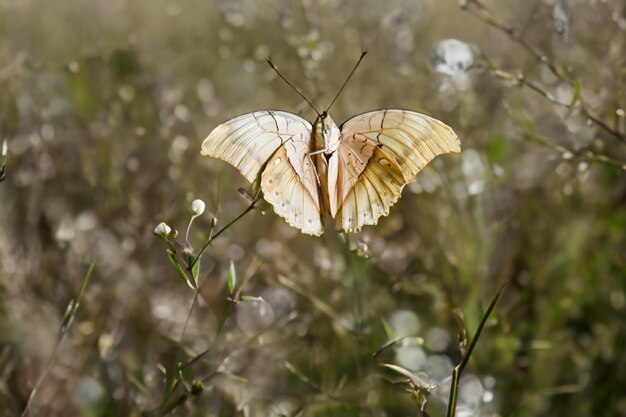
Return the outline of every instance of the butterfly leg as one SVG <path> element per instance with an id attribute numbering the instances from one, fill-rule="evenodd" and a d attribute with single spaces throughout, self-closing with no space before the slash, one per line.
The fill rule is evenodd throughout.
<path id="1" fill-rule="evenodd" d="M 326 148 L 311 152 L 307 154 L 310 156 L 311 156 L 319 154 L 328 152 L 328 149 Z"/>
<path id="2" fill-rule="evenodd" d="M 308 153 L 307 155 L 311 161 L 312 164 L 313 162 L 312 156 L 319 154 L 328 152 L 328 148 L 324 148 L 313 152 Z M 316 169 L 315 171 L 314 169 L 318 184 L 319 185 L 321 185 L 321 181 L 318 173 Z"/>

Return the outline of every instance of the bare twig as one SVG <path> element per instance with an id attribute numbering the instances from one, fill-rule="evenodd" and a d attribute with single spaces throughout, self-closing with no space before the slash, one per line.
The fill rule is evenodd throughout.
<path id="1" fill-rule="evenodd" d="M 479 0 L 467 0 L 467 5 L 473 5 L 476 9 L 476 13 L 471 13 L 477 16 L 486 23 L 508 35 L 513 41 L 517 43 L 525 49 L 539 62 L 546 65 L 554 75 L 563 81 L 569 82 L 567 75 L 563 70 L 549 60 L 546 54 L 538 48 L 531 44 L 523 37 L 523 33 L 515 28 L 506 24 L 501 20 L 486 6 Z M 467 6 L 465 8 L 471 11 Z"/>
<path id="2" fill-rule="evenodd" d="M 487 66 L 492 74 L 500 78 L 517 82 L 518 84 L 526 87 L 550 101 L 550 102 L 559 106 L 569 108 L 570 104 L 559 101 L 555 97 L 540 86 L 527 78 L 524 73 L 520 72 L 514 74 L 497 67 L 487 60 Z M 581 105 L 580 107 L 584 115 L 593 122 L 608 133 L 621 140 L 626 140 L 626 138 L 623 134 L 592 114 L 588 108 L 581 94 L 578 100 Z"/>
<path id="3" fill-rule="evenodd" d="M 530 135 L 526 132 L 525 137 L 531 141 L 536 143 L 538 142 L 560 153 L 563 157 L 563 159 L 575 159 L 583 161 L 604 163 L 604 164 L 626 170 L 626 163 L 617 160 L 608 156 L 594 153 L 590 149 L 574 150 L 554 143 L 554 140 L 546 138 L 537 134 Z"/>
<path id="4" fill-rule="evenodd" d="M 504 33 L 514 42 L 518 44 L 531 54 L 539 63 L 543 64 L 561 81 L 568 84 L 573 87 L 575 83 L 570 78 L 568 74 L 561 68 L 551 61 L 542 50 L 528 42 L 520 31 L 512 26 L 507 24 L 500 19 L 486 6 L 479 0 L 463 0 L 462 7 L 488 24 Z M 586 117 L 609 134 L 626 143 L 626 133 L 620 132 L 619 128 L 613 128 L 592 112 L 585 101 L 581 91 L 580 98 L 581 110 Z M 501 74 L 492 71 L 496 75 L 505 78 L 512 78 L 517 80 L 522 85 L 527 87 L 540 94 L 554 103 L 567 106 L 568 105 L 559 102 L 537 85 L 527 80 L 523 75 L 509 77 L 503 70 Z"/>

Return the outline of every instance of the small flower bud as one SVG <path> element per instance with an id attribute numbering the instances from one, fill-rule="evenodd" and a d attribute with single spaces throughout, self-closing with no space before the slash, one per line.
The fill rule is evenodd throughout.
<path id="1" fill-rule="evenodd" d="M 8 154 L 8 144 L 6 139 L 4 139 L 2 146 L 1 156 L 4 157 Z"/>
<path id="2" fill-rule="evenodd" d="M 163 222 L 161 222 L 156 226 L 154 230 L 154 234 L 164 239 L 166 239 L 169 234 L 170 234 L 171 230 L 170 226 Z"/>
<path id="3" fill-rule="evenodd" d="M 193 216 L 198 216 L 202 214 L 205 210 L 206 207 L 204 201 L 200 199 L 197 199 L 192 202 L 191 207 L 191 212 Z"/>

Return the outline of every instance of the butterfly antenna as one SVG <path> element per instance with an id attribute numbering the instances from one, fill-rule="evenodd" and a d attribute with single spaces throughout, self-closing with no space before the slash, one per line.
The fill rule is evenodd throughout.
<path id="1" fill-rule="evenodd" d="M 326 110 L 327 113 L 340 95 L 344 89 L 361 62 L 365 56 L 367 52 L 366 50 L 363 50 L 360 57 L 352 70 L 335 96 Z"/>
<path id="2" fill-rule="evenodd" d="M 320 116 L 319 112 L 307 97 L 297 88 L 282 75 L 273 63 L 270 56 L 269 58 L 268 56 L 267 61 L 271 68 L 276 72 L 278 76 L 290 86 L 300 97 L 304 99 L 309 106 L 315 111 L 318 116 Z"/>

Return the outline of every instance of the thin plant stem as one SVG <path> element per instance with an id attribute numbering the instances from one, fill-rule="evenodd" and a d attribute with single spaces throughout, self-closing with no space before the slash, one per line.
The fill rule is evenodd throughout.
<path id="1" fill-rule="evenodd" d="M 468 347 L 461 361 L 457 364 L 453 370 L 449 400 L 446 416 L 451 417 L 455 416 L 458 393 L 459 379 L 470 358 L 477 343 L 483 328 L 489 317 L 502 295 L 506 286 L 504 283 L 498 291 L 484 314 L 481 320 L 474 336 L 470 342 Z"/>
<path id="2" fill-rule="evenodd" d="M 76 297 L 70 301 L 64 315 L 61 327 L 54 350 L 44 370 L 32 390 L 29 396 L 21 415 L 23 417 L 29 413 L 30 407 L 41 385 L 47 376 L 55 361 L 63 341 L 70 328 L 75 316 L 88 283 L 94 271 L 97 260 L 94 260 L 89 266 L 82 282 L 80 290 Z"/>
<path id="3" fill-rule="evenodd" d="M 218 339 L 222 331 L 227 319 L 230 314 L 232 310 L 233 305 L 237 303 L 240 297 L 240 293 L 241 289 L 239 289 L 233 297 L 227 298 L 227 302 L 222 312 L 214 340 L 208 348 L 191 359 L 180 367 L 181 370 L 191 365 L 196 362 L 207 354 L 212 350 Z M 244 284 L 253 273 L 248 272 L 244 280 Z M 204 280 L 198 289 L 196 297 L 198 296 L 202 286 L 206 280 Z"/>
<path id="4" fill-rule="evenodd" d="M 53 353 L 48 362 L 43 372 L 35 385 L 32 390 L 29 396 L 26 404 L 21 414 L 21 417 L 25 417 L 30 410 L 30 406 L 36 395 L 41 385 L 50 371 L 55 360 L 61 345 L 63 338 L 61 338 L 57 343 L 54 349 Z"/>
<path id="5" fill-rule="evenodd" d="M 281 327 L 288 322 L 296 318 L 293 314 L 289 316 L 277 319 L 271 325 L 252 336 L 242 343 L 237 345 L 239 348 L 246 347 L 250 345 L 262 335 L 271 329 L 277 327 Z M 173 404 L 162 411 L 161 416 L 165 416 L 184 403 L 189 396 L 187 393 L 183 393 Z M 200 381 L 205 384 L 209 382 L 218 372 L 219 367 L 222 365 L 227 354 L 223 354 L 220 360 L 213 367 L 212 371 L 207 376 L 203 377 Z M 181 372 L 188 365 L 190 365 L 210 351 L 212 347 L 211 347 L 194 358 L 187 363 L 180 366 L 178 371 Z M 227 317 L 226 313 L 225 317 Z"/>
<path id="6" fill-rule="evenodd" d="M 226 320 L 230 314 L 232 308 L 235 303 L 232 299 L 229 298 L 222 312 L 218 328 L 214 337 L 213 341 L 209 347 L 185 363 L 181 366 L 181 370 L 182 369 L 186 368 L 199 360 L 210 352 L 211 352 L 217 341 L 224 327 Z"/>
<path id="7" fill-rule="evenodd" d="M 185 244 L 187 248 L 191 248 L 188 238 L 190 230 L 194 220 L 197 216 L 195 215 L 193 216 L 192 216 L 187 227 L 185 235 Z"/>
<path id="8" fill-rule="evenodd" d="M 525 139 L 532 143 L 545 146 L 561 154 L 563 159 L 571 159 L 575 158 L 581 161 L 596 162 L 621 169 L 626 171 L 626 161 L 621 161 L 604 154 L 595 153 L 592 149 L 592 144 L 579 149 L 574 149 L 558 144 L 556 140 L 539 134 L 532 126 L 529 116 L 525 117 L 529 120 L 522 119 L 517 121 L 524 127 L 524 135 Z"/>
<path id="9" fill-rule="evenodd" d="M 186 363 L 182 364 L 177 362 L 176 369 L 159 405 L 154 411 L 161 416 L 166 415 L 187 399 L 187 394 L 185 394 L 175 403 L 168 406 L 166 404 L 178 386 L 180 382 L 184 382 L 182 379 L 182 371 L 189 365 L 202 357 L 210 351 L 219 337 L 225 322 L 232 308 L 233 301 L 229 299 L 223 311 L 217 331 L 214 340 L 209 348 Z M 215 239 L 238 221 L 248 213 L 254 209 L 256 204 L 261 199 L 259 192 L 250 205 L 241 213 L 231 221 L 214 234 L 215 218 L 213 220 L 208 238 L 199 252 L 187 265 L 187 270 L 191 272 L 203 254 Z M 194 287 L 194 296 L 185 321 L 181 335 L 179 345 L 182 347 L 185 334 L 193 311 L 197 303 L 201 289 L 206 280 L 204 280 L 198 287 Z M 190 221 L 185 236 L 186 247 L 190 247 L 188 240 L 188 236 L 191 225 L 195 216 Z"/>
<path id="10" fill-rule="evenodd" d="M 200 287 L 195 290 L 194 296 L 187 315 L 179 340 L 179 348 L 176 354 L 176 365 L 177 373 L 181 373 L 182 369 L 178 360 L 180 353 L 182 349 L 184 338 L 191 316 L 198 299 L 200 291 Z M 168 413 L 169 407 L 164 409 L 166 403 L 169 399 L 171 395 L 175 390 L 178 385 L 180 378 L 174 377 L 173 381 L 166 391 L 158 408 L 159 412 L 159 415 L 164 415 Z"/>
<path id="11" fill-rule="evenodd" d="M 179 342 L 181 346 L 182 346 L 185 334 L 187 330 L 190 319 L 193 311 L 197 303 L 200 291 L 200 288 L 199 288 L 195 290 L 193 299 L 188 312 L 183 328 L 181 334 Z"/>
<path id="12" fill-rule="evenodd" d="M 198 253 L 193 259 L 191 263 L 189 264 L 188 269 L 191 270 L 206 250 L 215 239 L 229 228 L 238 221 L 255 208 L 256 204 L 261 198 L 260 196 L 257 196 L 249 206 L 241 213 L 230 222 L 219 230 L 216 233 L 209 237 L 203 246 Z"/>
<path id="13" fill-rule="evenodd" d="M 251 204 L 240 214 L 214 234 L 212 233 L 213 225 L 211 228 L 211 234 L 199 252 L 188 265 L 187 268 L 190 272 L 206 250 L 215 239 L 248 213 L 254 209 L 256 204 L 261 199 L 258 194 Z M 221 332 L 227 318 L 232 308 L 233 301 L 229 299 L 223 311 L 215 337 L 209 348 L 184 364 L 177 364 L 176 367 L 178 373 L 211 351 Z M 166 393 L 157 409 L 159 415 L 164 416 L 181 404 L 187 397 L 186 393 L 182 398 L 182 402 L 178 402 L 166 408 L 165 404 L 175 390 L 180 380 L 182 379 L 174 377 L 172 384 L 166 391 Z M 180 340 L 180 346 L 182 346 L 183 341 L 193 310 L 197 304 L 198 299 L 202 286 L 206 280 L 204 280 L 199 287 L 194 289 L 194 296 L 184 324 Z M 191 224 L 194 218 L 193 216 L 189 224 L 185 238 L 187 247 L 190 247 L 187 238 Z"/>

